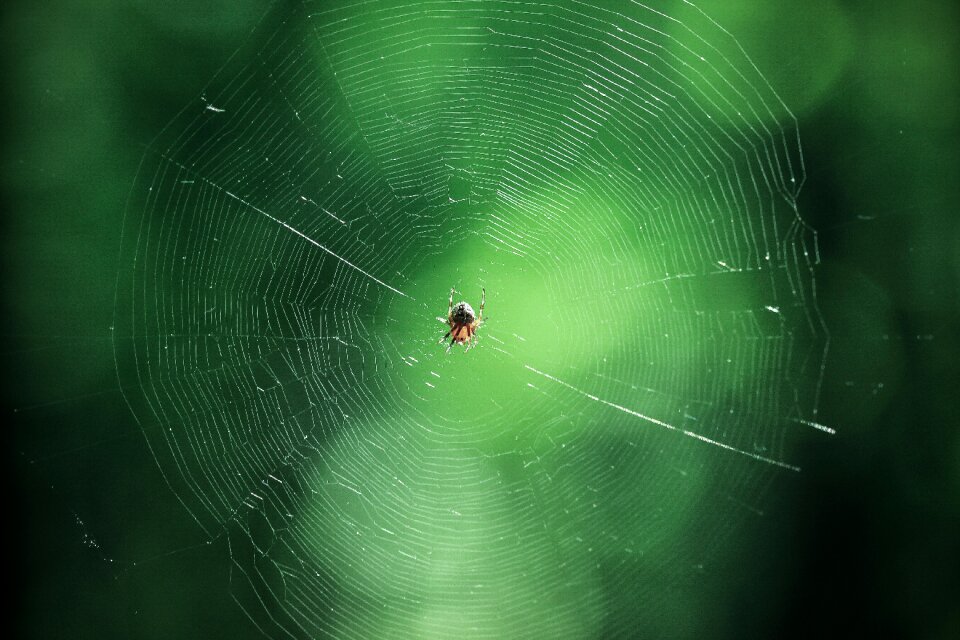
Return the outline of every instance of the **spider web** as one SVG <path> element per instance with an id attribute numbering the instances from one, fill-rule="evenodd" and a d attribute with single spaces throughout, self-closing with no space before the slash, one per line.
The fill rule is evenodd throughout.
<path id="1" fill-rule="evenodd" d="M 788 443 L 798 431 L 818 427 L 815 410 L 827 339 L 815 302 L 816 237 L 797 214 L 796 199 L 805 174 L 795 120 L 733 38 L 690 3 L 462 1 L 307 2 L 272 14 L 206 89 L 167 126 L 144 154 L 123 232 L 114 343 L 121 386 L 171 487 L 210 539 L 226 537 L 233 557 L 232 589 L 248 616 L 270 637 L 547 637 L 611 637 L 691 631 L 701 606 L 696 584 L 738 522 L 755 515 L 770 477 L 794 470 Z M 475 307 L 485 286 L 488 306 L 475 350 L 446 354 L 438 342 L 450 287 Z"/>

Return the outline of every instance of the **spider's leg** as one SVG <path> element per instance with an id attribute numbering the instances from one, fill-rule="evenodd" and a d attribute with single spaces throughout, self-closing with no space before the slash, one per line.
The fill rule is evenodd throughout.
<path id="1" fill-rule="evenodd" d="M 485 288 L 482 288 L 482 298 L 480 308 L 479 307 L 478 323 L 482 321 L 483 311 L 485 303 Z"/>
<path id="2" fill-rule="evenodd" d="M 448 332 L 440 339 L 439 343 L 443 343 L 446 338 L 452 334 L 451 345 L 454 343 L 461 327 L 462 326 L 457 324 L 453 324 Z M 447 350 L 448 352 L 450 347 L 449 346 Z"/>
<path id="3" fill-rule="evenodd" d="M 449 301 L 448 306 L 448 318 L 452 313 L 453 303 L 453 299 L 455 290 L 452 286 L 450 293 Z"/>
<path id="4" fill-rule="evenodd" d="M 439 317 L 436 317 L 437 320 L 445 324 L 449 324 L 450 321 L 449 318 L 444 318 L 437 316 Z"/>
<path id="5" fill-rule="evenodd" d="M 467 331 L 468 335 L 466 339 L 466 345 L 467 343 L 466 352 L 473 346 L 474 342 L 474 335 L 475 329 L 474 325 L 467 325 Z"/>
<path id="6" fill-rule="evenodd" d="M 451 339 L 446 350 L 446 353 L 449 353 L 452 347 L 456 340 L 456 336 L 455 336 L 451 338 Z"/>

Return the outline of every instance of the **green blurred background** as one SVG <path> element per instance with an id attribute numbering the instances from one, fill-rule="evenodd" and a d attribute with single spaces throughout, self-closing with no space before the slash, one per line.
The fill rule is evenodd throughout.
<path id="1" fill-rule="evenodd" d="M 769 488 L 764 517 L 738 531 L 725 574 L 704 581 L 721 602 L 710 637 L 852 636 L 955 637 L 959 631 L 960 434 L 956 411 L 960 262 L 958 219 L 958 8 L 946 0 L 905 5 L 821 0 L 799 4 L 712 0 L 698 5 L 734 34 L 799 120 L 808 177 L 799 201 L 801 213 L 820 233 L 819 299 L 832 339 L 823 390 L 820 421 L 838 429 L 835 437 L 802 440 L 791 458 L 804 472 L 777 477 Z M 260 637 L 231 598 L 230 551 L 221 538 L 208 542 L 167 486 L 118 392 L 110 340 L 118 248 L 124 205 L 146 144 L 206 83 L 255 28 L 267 6 L 251 2 L 139 2 L 7 3 L 3 10 L 4 66 L 5 416 L 15 426 L 9 452 L 17 502 L 11 515 L 15 625 L 23 638 Z"/>

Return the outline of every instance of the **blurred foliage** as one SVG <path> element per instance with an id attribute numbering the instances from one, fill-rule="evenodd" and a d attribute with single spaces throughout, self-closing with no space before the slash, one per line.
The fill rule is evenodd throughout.
<path id="1" fill-rule="evenodd" d="M 822 0 L 802 4 L 715 1 L 701 5 L 736 37 L 799 118 L 809 178 L 801 196 L 801 212 L 820 232 L 822 265 L 818 273 L 820 301 L 833 336 L 820 416 L 839 431 L 833 440 L 811 439 L 801 450 L 803 473 L 776 483 L 772 507 L 733 553 L 744 570 L 731 577 L 719 637 L 852 636 L 955 637 L 960 627 L 956 537 L 960 499 L 960 435 L 955 398 L 960 250 L 958 230 L 958 8 L 949 0 L 899 4 Z M 116 261 L 124 202 L 145 145 L 202 87 L 255 27 L 266 6 L 256 2 L 53 2 L 6 4 L 3 10 L 5 104 L 2 181 L 6 207 L 4 245 L 7 416 L 16 411 L 12 460 L 20 501 L 18 537 L 10 548 L 16 554 L 16 624 L 23 638 L 259 637 L 230 598 L 228 548 L 219 540 L 208 545 L 169 492 L 117 392 L 110 343 Z"/>

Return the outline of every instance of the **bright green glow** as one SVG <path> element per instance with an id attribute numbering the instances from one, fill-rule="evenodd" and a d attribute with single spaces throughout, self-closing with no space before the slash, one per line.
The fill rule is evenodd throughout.
<path id="1" fill-rule="evenodd" d="M 814 0 L 802 3 L 780 3 L 776 11 L 771 11 L 765 0 L 740 0 L 733 2 L 722 0 L 705 0 L 680 12 L 679 17 L 684 21 L 703 19 L 698 11 L 703 11 L 730 33 L 758 65 L 792 112 L 799 115 L 815 108 L 828 98 L 845 71 L 855 52 L 855 42 L 849 22 L 841 6 L 834 0 Z M 696 36 L 678 28 L 675 33 L 683 44 L 693 45 Z M 759 120 L 769 122 L 769 115 L 761 112 Z M 801 58 L 805 63 L 799 67 L 795 62 Z"/>
<path id="2" fill-rule="evenodd" d="M 503 461 L 478 455 L 474 449 L 426 443 L 415 463 L 369 442 L 406 446 L 397 441 L 417 432 L 367 424 L 365 441 L 337 441 L 332 448 L 348 452 L 322 468 L 312 486 L 316 498 L 302 520 L 310 539 L 308 551 L 325 570 L 336 576 L 345 599 L 358 598 L 384 603 L 385 613 L 354 622 L 348 614 L 339 622 L 341 633 L 371 636 L 442 637 L 452 628 L 476 629 L 506 638 L 547 629 L 573 637 L 592 637 L 587 631 L 591 621 L 599 617 L 600 587 L 589 573 L 577 575 L 577 590 L 564 586 L 571 576 L 555 563 L 530 563 L 553 546 L 550 532 L 526 519 L 529 497 L 490 489 L 505 486 Z M 436 482 L 455 470 L 457 482 Z M 394 609 L 404 610 L 414 602 L 409 614 L 389 613 Z M 540 603 L 518 607 L 521 602 Z"/>

